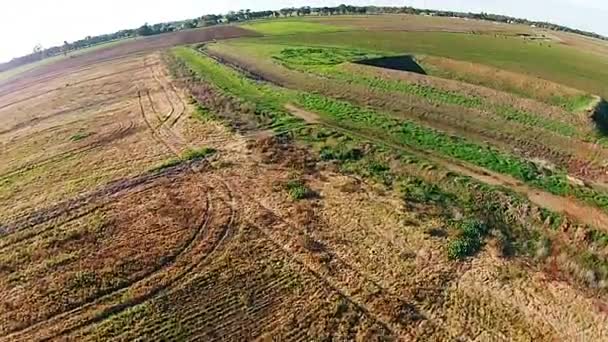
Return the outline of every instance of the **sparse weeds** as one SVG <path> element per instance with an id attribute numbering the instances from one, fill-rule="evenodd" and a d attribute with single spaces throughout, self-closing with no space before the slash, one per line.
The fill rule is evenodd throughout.
<path id="1" fill-rule="evenodd" d="M 302 180 L 295 179 L 297 180 L 292 180 L 288 181 L 285 187 L 289 194 L 293 200 L 298 200 L 307 199 L 313 196 L 314 192 L 309 188 L 305 184 Z"/>
<path id="2" fill-rule="evenodd" d="M 460 259 L 473 255 L 479 251 L 483 245 L 483 241 L 488 233 L 488 228 L 486 224 L 476 219 L 468 219 L 457 223 L 458 237 L 448 245 L 448 257 L 453 260 Z"/>
<path id="3" fill-rule="evenodd" d="M 82 140 L 92 135 L 92 133 L 88 132 L 78 132 L 76 133 L 70 137 L 70 141 L 75 142 Z"/>
<path id="4" fill-rule="evenodd" d="M 184 161 L 193 161 L 203 159 L 208 157 L 216 153 L 217 152 L 214 148 L 202 147 L 204 148 L 194 149 L 189 149 L 182 153 L 181 160 Z"/>
<path id="5" fill-rule="evenodd" d="M 204 147 L 203 148 L 193 149 L 189 149 L 182 153 L 182 155 L 178 158 L 171 158 L 152 168 L 151 171 L 154 172 L 159 172 L 164 170 L 178 165 L 184 162 L 200 160 L 211 156 L 218 151 L 212 148 Z"/>

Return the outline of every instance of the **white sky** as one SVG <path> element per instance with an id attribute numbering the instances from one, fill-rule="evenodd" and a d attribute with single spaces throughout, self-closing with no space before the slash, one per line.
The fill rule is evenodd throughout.
<path id="1" fill-rule="evenodd" d="M 8 60 L 13 57 L 29 53 L 38 42 L 46 47 L 62 44 L 63 40 L 72 41 L 88 36 L 114 32 L 121 29 L 138 27 L 146 22 L 153 23 L 191 18 L 212 13 L 222 13 L 232 10 L 246 9 L 259 10 L 306 6 L 332 6 L 344 3 L 355 5 L 383 5 L 410 6 L 452 10 L 495 13 L 553 22 L 608 35 L 608 1 L 604 0 L 409 0 L 405 1 L 387 0 L 336 0 L 307 0 L 300 1 L 276 0 L 133 0 L 0 0 L 0 62 Z"/>

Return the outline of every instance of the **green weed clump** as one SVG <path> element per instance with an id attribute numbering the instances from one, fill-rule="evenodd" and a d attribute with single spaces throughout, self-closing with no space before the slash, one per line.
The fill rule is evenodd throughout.
<path id="1" fill-rule="evenodd" d="M 331 160 L 346 161 L 355 161 L 360 159 L 363 157 L 363 153 L 361 149 L 343 146 L 338 146 L 332 147 L 328 146 L 324 146 L 319 153 L 320 159 L 327 161 Z"/>
<path id="2" fill-rule="evenodd" d="M 303 181 L 299 180 L 291 180 L 286 184 L 286 188 L 288 192 L 292 199 L 296 200 L 300 200 L 309 198 L 312 196 L 313 192 L 305 185 Z"/>
<path id="3" fill-rule="evenodd" d="M 566 110 L 570 112 L 578 112 L 587 108 L 592 103 L 594 99 L 592 95 L 586 94 L 583 94 L 575 96 L 555 96 L 551 98 L 549 102 L 554 105 L 561 107 Z"/>
<path id="4" fill-rule="evenodd" d="M 446 203 L 450 201 L 453 195 L 446 193 L 438 185 L 428 183 L 418 178 L 408 177 L 401 184 L 401 189 L 404 195 L 406 201 L 418 203 Z"/>
<path id="5" fill-rule="evenodd" d="M 475 219 L 467 219 L 457 224 L 458 231 L 458 238 L 451 242 L 448 247 L 448 257 L 453 260 L 460 259 L 473 255 L 479 251 L 483 245 L 483 241 L 489 230 L 487 224 Z"/>
<path id="6" fill-rule="evenodd" d="M 282 62 L 288 66 L 327 66 L 373 58 L 380 57 L 378 54 L 373 54 L 359 50 L 332 48 L 288 48 L 283 50 L 277 55 L 272 57 L 275 59 Z"/>
<path id="7" fill-rule="evenodd" d="M 182 154 L 181 159 L 183 161 L 190 161 L 203 159 L 216 153 L 217 152 L 216 150 L 212 148 L 204 147 L 205 148 L 195 149 L 191 149 L 187 150 Z"/>
<path id="8" fill-rule="evenodd" d="M 92 133 L 86 132 L 78 132 L 70 137 L 70 140 L 74 142 L 82 140 L 92 135 Z"/>

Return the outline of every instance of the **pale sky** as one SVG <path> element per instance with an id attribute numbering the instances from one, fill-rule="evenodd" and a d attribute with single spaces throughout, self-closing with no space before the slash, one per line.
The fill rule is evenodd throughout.
<path id="1" fill-rule="evenodd" d="M 163 22 L 197 17 L 205 14 L 224 13 L 230 10 L 249 9 L 253 10 L 278 9 L 285 7 L 316 6 L 334 6 L 343 3 L 355 5 L 380 5 L 409 6 L 451 10 L 494 13 L 552 22 L 608 35 L 608 1 L 604 0 L 409 0 L 403 1 L 383 0 L 307 0 L 297 1 L 279 0 L 94 0 L 0 0 L 0 62 L 31 52 L 33 47 L 39 43 L 46 47 L 62 44 L 64 40 L 73 41 L 87 36 L 114 32 L 121 29 L 135 28 L 146 22 L 151 23 Z"/>

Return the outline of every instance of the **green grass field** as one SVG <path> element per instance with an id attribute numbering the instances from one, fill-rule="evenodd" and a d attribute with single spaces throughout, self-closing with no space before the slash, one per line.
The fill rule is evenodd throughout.
<path id="1" fill-rule="evenodd" d="M 264 44 L 276 44 L 342 47 L 357 48 L 403 54 L 427 54 L 484 64 L 520 73 L 533 75 L 592 93 L 608 97 L 608 86 L 605 81 L 608 77 L 608 59 L 556 44 L 551 45 L 525 41 L 516 38 L 437 32 L 398 32 L 351 31 L 347 32 L 303 33 L 287 37 L 274 36 L 255 39 Z M 289 23 L 280 23 L 276 28 L 293 25 Z M 275 23 L 267 23 L 271 30 Z"/>

